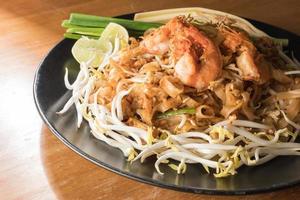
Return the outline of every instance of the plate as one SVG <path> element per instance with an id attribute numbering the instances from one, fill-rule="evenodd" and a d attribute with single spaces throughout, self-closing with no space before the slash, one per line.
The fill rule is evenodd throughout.
<path id="1" fill-rule="evenodd" d="M 158 174 L 154 167 L 154 160 L 148 158 L 143 164 L 138 161 L 131 164 L 123 157 L 122 152 L 93 137 L 87 123 L 84 122 L 79 130 L 76 127 L 76 114 L 74 106 L 65 114 L 60 116 L 55 113 L 60 110 L 71 95 L 64 85 L 64 80 L 65 68 L 68 67 L 69 71 L 70 81 L 74 81 L 76 76 L 79 71 L 79 66 L 70 53 L 75 40 L 63 39 L 51 50 L 41 63 L 35 75 L 33 92 L 36 106 L 42 118 L 46 124 L 57 137 L 66 145 L 80 155 L 94 163 L 104 168 L 126 177 L 146 183 L 158 186 L 177 190 L 197 193 L 216 194 L 246 194 L 270 191 L 300 183 L 300 163 L 300 158 L 291 156 L 279 157 L 263 165 L 255 167 L 242 167 L 238 170 L 238 174 L 230 177 L 216 179 L 212 174 L 207 174 L 204 170 L 202 166 L 196 164 L 188 166 L 186 174 L 180 175 L 165 165 L 161 165 L 161 170 L 166 173 L 163 176 Z M 300 37 L 294 34 L 276 27 L 252 20 L 248 20 L 258 28 L 275 37 L 284 38 L 288 38 L 290 41 L 289 51 L 292 50 L 299 55 L 300 51 Z M 120 17 L 132 19 L 133 14 Z"/>

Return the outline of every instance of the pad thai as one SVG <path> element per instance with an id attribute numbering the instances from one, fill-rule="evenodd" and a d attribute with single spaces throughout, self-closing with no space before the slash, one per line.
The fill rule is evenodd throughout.
<path id="1" fill-rule="evenodd" d="M 190 17 L 178 16 L 159 27 L 146 30 L 142 37 L 130 38 L 126 44 L 117 36 L 110 43 L 111 49 L 104 53 L 99 64 L 93 65 L 95 56 L 88 61 L 80 63 L 80 70 L 74 83 L 69 84 L 67 68 L 65 76 L 65 85 L 73 94 L 59 113 L 63 115 L 73 104 L 77 110 L 78 128 L 83 120 L 87 120 L 93 136 L 113 147 L 120 149 L 130 162 L 142 161 L 153 155 L 157 158 L 154 166 L 159 174 L 164 174 L 160 169 L 160 164 L 167 164 L 179 174 L 187 170 L 189 164 L 200 163 L 209 174 L 211 170 L 215 177 L 223 177 L 236 174 L 239 167 L 243 165 L 252 166 L 263 164 L 278 156 L 287 155 L 300 155 L 300 144 L 295 142 L 300 129 L 300 76 L 299 63 L 295 57 L 288 58 L 270 37 L 252 37 L 243 29 L 234 26 L 222 19 L 217 23 L 201 23 Z M 91 40 L 86 37 L 81 40 Z"/>

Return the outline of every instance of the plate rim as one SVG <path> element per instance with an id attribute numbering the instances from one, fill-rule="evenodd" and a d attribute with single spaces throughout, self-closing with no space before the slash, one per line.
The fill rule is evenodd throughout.
<path id="1" fill-rule="evenodd" d="M 187 186 L 183 187 L 173 184 L 166 184 L 161 181 L 145 177 L 143 178 L 136 175 L 135 174 L 120 170 L 97 159 L 81 150 L 70 142 L 57 130 L 53 127 L 42 110 L 40 106 L 39 98 L 37 95 L 37 89 L 38 83 L 39 73 L 45 61 L 58 47 L 62 45 L 67 41 L 72 39 L 63 38 L 56 43 L 46 54 L 42 59 L 35 70 L 33 84 L 33 96 L 34 102 L 40 116 L 45 124 L 56 137 L 61 141 L 69 148 L 73 151 L 94 164 L 103 168 L 109 171 L 117 174 L 132 180 L 151 185 L 174 190 L 177 191 L 187 192 L 199 194 L 214 195 L 240 195 L 253 194 L 264 193 L 281 190 L 287 188 L 295 186 L 300 184 L 300 179 L 295 181 L 287 182 L 266 187 L 256 188 L 251 188 L 234 190 L 206 189 Z M 274 28 L 279 29 L 296 36 L 299 37 L 298 35 L 294 33 L 273 25 L 265 23 L 260 21 L 247 18 L 243 18 L 251 22 L 249 23 L 255 22 L 264 25 L 270 26 Z M 128 14 L 117 16 L 119 18 L 128 18 L 132 17 L 135 13 Z"/>

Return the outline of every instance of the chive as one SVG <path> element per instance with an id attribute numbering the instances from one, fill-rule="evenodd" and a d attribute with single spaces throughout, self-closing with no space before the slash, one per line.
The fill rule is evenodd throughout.
<path id="1" fill-rule="evenodd" d="M 71 33 L 64 33 L 64 37 L 66 38 L 78 40 L 79 39 L 83 36 L 82 35 Z M 93 39 L 97 39 L 100 37 L 91 36 L 87 36 L 88 38 Z"/>
<path id="2" fill-rule="evenodd" d="M 111 22 L 117 23 L 123 26 L 128 29 L 139 31 L 144 31 L 150 28 L 153 28 L 161 26 L 163 24 L 158 23 L 142 22 L 125 19 L 114 18 L 110 17 L 105 17 L 90 15 L 76 13 L 72 13 L 70 16 L 70 21 L 69 19 L 70 24 L 79 26 L 92 27 L 104 27 Z"/>
<path id="3" fill-rule="evenodd" d="M 182 108 L 177 110 L 170 110 L 163 113 L 160 113 L 156 115 L 156 119 L 163 119 L 173 116 L 184 114 L 194 114 L 196 113 L 196 109 L 194 108 L 184 107 L 186 108 Z"/>

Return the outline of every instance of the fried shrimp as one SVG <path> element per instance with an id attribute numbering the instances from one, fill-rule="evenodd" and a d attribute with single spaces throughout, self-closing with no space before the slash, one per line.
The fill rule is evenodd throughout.
<path id="1" fill-rule="evenodd" d="M 201 90 L 206 89 L 210 82 L 216 80 L 221 75 L 222 69 L 222 58 L 218 48 L 210 38 L 209 38 L 202 32 L 192 25 L 187 23 L 181 18 L 174 18 L 164 26 L 154 31 L 145 37 L 141 44 L 144 48 L 146 52 L 153 54 L 164 54 L 169 52 L 172 58 L 176 63 L 174 67 L 175 71 L 175 74 L 185 85 L 196 88 Z"/>
<path id="2" fill-rule="evenodd" d="M 236 58 L 236 63 L 239 69 L 241 70 L 243 79 L 246 80 L 254 81 L 260 84 L 264 83 L 270 79 L 270 71 L 271 65 L 257 49 L 250 40 L 246 34 L 242 32 L 238 32 L 228 27 L 221 27 L 219 33 L 224 37 L 223 45 L 233 53 L 239 54 Z"/>

